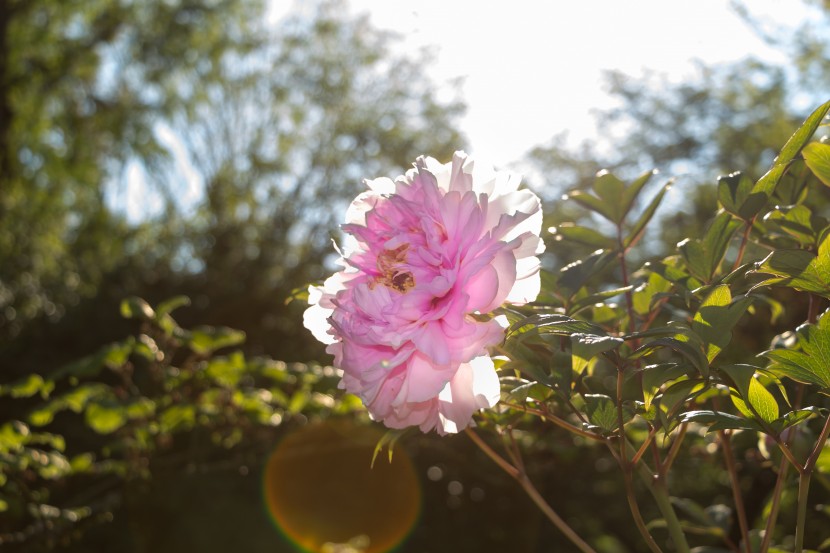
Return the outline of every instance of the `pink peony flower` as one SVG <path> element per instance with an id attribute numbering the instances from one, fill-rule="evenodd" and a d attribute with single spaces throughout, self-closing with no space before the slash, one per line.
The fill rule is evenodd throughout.
<path id="1" fill-rule="evenodd" d="M 505 303 L 522 304 L 535 300 L 540 286 L 538 254 L 545 249 L 539 236 L 542 220 L 539 198 L 529 190 L 518 190 L 519 176 L 476 165 L 464 152 L 456 152 L 451 163 L 441 164 L 431 158 L 419 157 L 413 169 L 394 181 L 384 177 L 366 182 L 370 190 L 359 195 L 350 206 L 343 229 L 350 235 L 341 262 L 345 268 L 331 277 L 320 287 L 312 287 L 303 323 L 323 342 L 344 374 L 340 386 L 361 398 L 372 417 L 395 429 L 416 425 L 423 431 L 456 432 L 468 426 L 477 410 L 494 406 L 499 398 L 499 382 L 487 349 L 503 341 L 504 329 L 497 318 L 484 316 Z"/>

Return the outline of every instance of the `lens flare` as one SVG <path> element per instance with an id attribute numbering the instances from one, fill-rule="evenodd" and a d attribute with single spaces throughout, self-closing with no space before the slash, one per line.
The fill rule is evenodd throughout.
<path id="1" fill-rule="evenodd" d="M 264 497 L 271 516 L 282 533 L 303 551 L 315 553 L 338 550 L 337 544 L 344 544 L 366 553 L 384 553 L 392 550 L 404 540 L 417 520 L 420 510 L 421 494 L 417 476 L 411 461 L 400 447 L 396 449 L 391 464 L 384 452 L 371 467 L 373 452 L 384 432 L 377 428 L 353 423 L 348 420 L 331 420 L 305 426 L 282 440 L 268 459 L 264 475 Z"/>

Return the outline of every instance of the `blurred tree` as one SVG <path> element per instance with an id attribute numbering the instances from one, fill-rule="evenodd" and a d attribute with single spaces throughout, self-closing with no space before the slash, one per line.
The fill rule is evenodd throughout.
<path id="1" fill-rule="evenodd" d="M 272 29 L 266 23 L 265 5 L 258 0 L 111 2 L 2 1 L 4 37 L 0 132 L 2 150 L 0 216 L 0 357 L 16 357 L 47 339 L 80 344 L 56 362 L 88 350 L 105 339 L 82 330 L 89 322 L 106 320 L 125 294 L 142 294 L 155 301 L 183 291 L 196 299 L 190 320 L 235 324 L 249 333 L 248 347 L 284 358 L 310 357 L 304 332 L 297 328 L 298 306 L 285 318 L 284 299 L 297 287 L 322 276 L 321 265 L 330 248 L 330 232 L 363 178 L 397 172 L 422 152 L 445 158 L 464 145 L 454 120 L 464 109 L 456 94 L 440 100 L 435 84 L 420 73 L 428 55 L 406 57 L 393 53 L 394 36 L 372 28 L 367 17 L 350 17 L 345 2 L 335 0 L 310 3 Z M 50 325 L 84 298 L 96 298 L 73 311 L 72 324 Z M 19 370 L 45 362 L 29 355 Z"/>
<path id="2" fill-rule="evenodd" d="M 572 213 L 558 213 L 561 208 L 553 202 L 564 190 L 590 187 L 597 170 L 604 168 L 627 177 L 655 168 L 677 179 L 675 195 L 684 195 L 664 224 L 665 232 L 660 239 L 663 251 L 672 251 L 678 239 L 691 235 L 699 235 L 702 226 L 716 207 L 716 197 L 711 189 L 702 189 L 697 185 L 713 184 L 718 175 L 741 171 L 757 179 L 766 171 L 780 147 L 810 110 L 827 99 L 830 51 L 830 6 L 825 2 L 805 0 L 811 15 L 798 29 L 790 29 L 753 15 L 751 6 L 735 1 L 733 6 L 762 38 L 785 53 L 790 62 L 784 65 L 751 57 L 737 62 L 716 66 L 697 65 L 697 77 L 678 83 L 659 73 L 647 71 L 637 78 L 618 71 L 606 71 L 605 81 L 609 94 L 619 102 L 616 108 L 595 113 L 600 139 L 574 147 L 568 144 L 566 134 L 559 134 L 550 143 L 531 150 L 527 160 L 536 176 L 536 188 L 544 192 L 551 206 L 548 212 L 552 223 L 569 219 Z"/>
<path id="3" fill-rule="evenodd" d="M 264 9 L 258 0 L 113 2 L 109 0 L 1 0 L 0 5 L 0 266 L 0 344 L 18 335 L 29 320 L 41 315 L 57 320 L 69 306 L 94 293 L 104 273 L 116 265 L 137 235 L 107 204 L 107 188 L 124 179 L 126 166 L 132 160 L 151 170 L 163 170 L 170 160 L 155 131 L 156 123 L 189 101 L 175 90 L 203 86 L 219 76 L 210 68 L 222 56 L 247 53 L 263 41 L 258 15 Z"/>
<path id="4" fill-rule="evenodd" d="M 247 331 L 250 342 L 283 359 L 309 358 L 309 344 L 305 330 L 298 327 L 302 307 L 283 305 L 293 288 L 323 277 L 322 261 L 332 256 L 332 234 L 352 198 L 362 189 L 361 178 L 397 174 L 423 152 L 446 160 L 463 143 L 454 120 L 464 107 L 456 99 L 441 103 L 436 97 L 433 83 L 423 77 L 421 67 L 429 63 L 427 58 L 409 59 L 391 54 L 392 35 L 373 30 L 367 17 L 345 18 L 343 1 L 317 3 L 310 12 L 297 14 L 285 22 L 273 45 L 253 56 L 224 65 L 222 83 L 201 90 L 206 100 L 178 114 L 173 123 L 205 187 L 205 200 L 198 208 L 188 233 L 194 259 L 200 267 L 190 282 L 201 320 L 234 325 Z"/>

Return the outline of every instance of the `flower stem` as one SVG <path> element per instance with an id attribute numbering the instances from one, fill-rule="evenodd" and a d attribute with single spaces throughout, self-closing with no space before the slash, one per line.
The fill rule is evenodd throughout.
<path id="1" fill-rule="evenodd" d="M 561 518 L 545 500 L 524 472 L 509 463 L 497 453 L 477 434 L 468 427 L 465 431 L 471 440 L 489 457 L 501 468 L 517 481 L 530 498 L 547 518 L 583 553 L 597 553 L 594 549 L 589 545 Z"/>
<path id="2" fill-rule="evenodd" d="M 576 435 L 599 442 L 606 442 L 605 438 L 597 434 L 583 430 L 575 426 L 547 411 L 540 410 L 523 405 L 518 405 L 503 401 L 502 404 L 507 407 L 535 415 L 560 427 Z"/>
<path id="3" fill-rule="evenodd" d="M 733 494 L 733 498 L 738 519 L 741 535 L 746 553 L 751 553 L 751 547 L 749 539 L 748 527 L 745 508 L 741 491 L 740 484 L 733 452 L 731 445 L 730 435 L 726 431 L 720 430 L 718 434 L 724 456 L 725 462 L 730 479 Z"/>
<path id="4" fill-rule="evenodd" d="M 770 545 L 776 522 L 779 510 L 781 496 L 783 489 L 783 485 L 786 480 L 787 473 L 789 470 L 790 464 L 786 458 L 782 458 L 779 465 L 778 475 L 772 497 L 770 511 L 767 521 L 762 542 L 758 553 L 767 553 Z"/>
<path id="5" fill-rule="evenodd" d="M 795 538 L 794 553 L 802 553 L 803 549 L 805 525 L 806 520 L 807 502 L 812 471 L 805 471 L 800 473 L 799 480 L 796 527 Z"/>

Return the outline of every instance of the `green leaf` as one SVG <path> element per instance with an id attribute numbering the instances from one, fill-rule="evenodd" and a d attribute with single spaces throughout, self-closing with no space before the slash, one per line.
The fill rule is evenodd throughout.
<path id="1" fill-rule="evenodd" d="M 754 377 L 749 380 L 746 394 L 741 397 L 734 395 L 731 396 L 733 403 L 740 412 L 745 416 L 751 418 L 760 418 L 769 424 L 779 418 L 779 409 L 778 404 L 773 395 Z"/>
<path id="2" fill-rule="evenodd" d="M 648 280 L 632 292 L 632 302 L 635 313 L 642 316 L 650 313 L 656 299 L 656 295 L 665 293 L 671 290 L 673 284 L 658 273 L 652 271 L 649 275 Z"/>
<path id="3" fill-rule="evenodd" d="M 612 222 L 616 223 L 620 223 L 623 219 L 625 215 L 625 208 L 623 201 L 626 187 L 624 182 L 608 171 L 603 170 L 598 172 L 595 180 L 593 184 L 593 188 L 599 199 L 605 203 L 612 217 Z"/>
<path id="4" fill-rule="evenodd" d="M 195 353 L 203 355 L 208 355 L 217 350 L 226 347 L 238 345 L 244 342 L 246 337 L 244 332 L 226 327 L 221 327 L 201 326 L 191 330 L 188 335 L 187 344 Z"/>
<path id="5" fill-rule="evenodd" d="M 681 422 L 694 422 L 708 426 L 708 432 L 720 430 L 735 429 L 751 430 L 761 432 L 762 428 L 758 423 L 753 420 L 740 417 L 726 413 L 706 410 L 684 412 L 681 416 Z"/>
<path id="6" fill-rule="evenodd" d="M 780 433 L 785 429 L 800 423 L 810 418 L 819 414 L 819 408 L 812 406 L 809 407 L 789 412 L 775 420 L 770 425 L 774 431 Z"/>
<path id="7" fill-rule="evenodd" d="M 589 363 L 592 358 L 601 353 L 615 349 L 624 342 L 622 339 L 609 336 L 600 336 L 589 334 L 572 334 L 570 338 L 572 351 L 572 371 L 577 374 L 581 372 Z"/>
<path id="8" fill-rule="evenodd" d="M 195 405 L 173 405 L 166 409 L 161 415 L 159 419 L 161 430 L 166 433 L 181 430 L 186 430 L 192 428 L 195 423 L 196 418 Z"/>
<path id="9" fill-rule="evenodd" d="M 230 355 L 226 357 L 217 357 L 210 359 L 205 369 L 205 373 L 220 385 L 225 387 L 232 388 L 236 386 L 245 373 L 246 367 L 245 361 L 243 353 L 239 351 L 235 351 Z"/>
<path id="10" fill-rule="evenodd" d="M 822 217 L 815 216 L 808 206 L 799 204 L 791 206 L 778 206 L 764 217 L 764 222 L 774 224 L 787 234 L 797 240 L 800 245 L 806 248 L 813 247 L 818 244 L 818 238 L 821 232 L 827 225 L 827 220 Z"/>
<path id="11" fill-rule="evenodd" d="M 816 142 L 812 142 L 803 147 L 802 152 L 805 162 L 812 172 L 825 185 L 830 186 L 830 144 Z"/>
<path id="12" fill-rule="evenodd" d="M 391 463 L 393 459 L 394 448 L 397 442 L 409 429 L 396 429 L 388 430 L 380 439 L 375 446 L 370 466 L 373 468 L 377 457 L 385 446 L 388 450 L 388 462 Z"/>
<path id="13" fill-rule="evenodd" d="M 611 249 L 615 247 L 616 243 L 614 239 L 605 236 L 596 230 L 571 223 L 565 222 L 555 227 L 551 227 L 549 230 L 556 240 L 566 240 L 583 244 L 594 248 L 607 249 Z"/>
<path id="14" fill-rule="evenodd" d="M 830 100 L 815 110 L 789 139 L 782 149 L 769 171 L 758 181 L 752 191 L 753 195 L 759 192 L 769 198 L 789 165 L 798 155 L 802 149 L 809 141 L 830 109 Z"/>
<path id="15" fill-rule="evenodd" d="M 726 176 L 718 177 L 718 200 L 726 211 L 746 221 L 750 221 L 763 209 L 769 198 L 768 194 L 757 191 L 753 193 L 754 184 L 749 177 L 739 172 L 736 172 Z"/>
<path id="16" fill-rule="evenodd" d="M 173 311 L 181 307 L 188 306 L 192 303 L 189 297 L 184 295 L 178 295 L 160 303 L 156 306 L 155 313 L 157 319 L 169 314 Z"/>
<path id="17" fill-rule="evenodd" d="M 0 396 L 9 396 L 13 398 L 26 398 L 34 395 L 40 393 L 45 399 L 54 388 L 54 381 L 50 380 L 44 380 L 43 377 L 37 374 L 31 374 L 11 384 L 0 386 Z"/>
<path id="18" fill-rule="evenodd" d="M 564 295 L 570 296 L 579 291 L 588 279 L 604 270 L 609 264 L 617 259 L 617 253 L 603 250 L 597 250 L 585 258 L 574 262 L 561 269 L 557 284 L 560 290 L 564 289 Z"/>
<path id="19" fill-rule="evenodd" d="M 703 283 L 692 275 L 683 266 L 683 262 L 681 256 L 669 256 L 660 261 L 646 263 L 644 267 L 658 274 L 665 279 L 672 283 L 678 284 L 687 290 L 694 290 L 700 288 Z"/>
<path id="20" fill-rule="evenodd" d="M 636 359 L 650 354 L 662 348 L 668 348 L 674 350 L 685 358 L 704 378 L 708 377 L 709 369 L 708 359 L 701 344 L 679 339 L 675 336 L 656 339 L 645 344 L 639 348 L 628 357 L 631 359 Z"/>
<path id="21" fill-rule="evenodd" d="M 7 422 L 0 427 L 0 453 L 16 452 L 21 450 L 29 441 L 31 437 L 31 433 L 29 427 L 23 422 L 14 420 Z"/>
<path id="22" fill-rule="evenodd" d="M 659 406 L 658 412 L 663 422 L 664 428 L 671 428 L 671 422 L 677 415 L 686 402 L 700 395 L 704 390 L 703 381 L 699 379 L 687 379 L 676 382 L 671 385 L 660 395 L 655 399 L 655 403 Z"/>
<path id="23" fill-rule="evenodd" d="M 650 170 L 645 172 L 635 179 L 631 184 L 627 186 L 622 196 L 621 203 L 624 215 L 627 215 L 633 207 L 639 195 L 645 186 L 657 172 L 657 170 Z"/>
<path id="24" fill-rule="evenodd" d="M 117 404 L 110 402 L 104 402 L 100 403 L 93 403 L 87 406 L 85 413 L 85 420 L 88 426 L 97 433 L 104 434 L 108 434 L 114 432 L 123 426 L 127 421 L 126 413 L 123 407 Z"/>
<path id="25" fill-rule="evenodd" d="M 693 368 L 689 365 L 680 363 L 660 363 L 646 366 L 643 370 L 637 371 L 631 375 L 642 375 L 642 385 L 645 407 L 649 408 L 656 395 L 665 383 L 681 378 L 686 377 Z"/>
<path id="26" fill-rule="evenodd" d="M 602 302 L 607 299 L 619 296 L 632 289 L 632 286 L 628 286 L 624 287 L 606 290 L 575 299 L 570 305 L 571 313 L 580 310 L 584 307 Z"/>
<path id="27" fill-rule="evenodd" d="M 594 425 L 609 433 L 617 429 L 618 425 L 618 419 L 616 407 L 612 399 L 608 395 L 594 394 L 586 394 L 584 397 L 586 404 L 586 409 L 589 421 Z"/>
<path id="28" fill-rule="evenodd" d="M 716 273 L 725 254 L 732 236 L 741 224 L 738 220 L 734 219 L 730 213 L 724 211 L 712 221 L 706 232 L 703 239 L 686 239 L 677 245 L 686 261 L 689 271 L 706 283 L 710 282 Z"/>
<path id="29" fill-rule="evenodd" d="M 826 311 L 815 325 L 811 324 L 800 327 L 797 332 L 800 351 L 792 349 L 774 349 L 761 353 L 772 362 L 768 368 L 773 374 L 787 377 L 798 382 L 817 385 L 826 390 L 830 389 L 830 316 Z"/>
<path id="30" fill-rule="evenodd" d="M 753 298 L 745 296 L 737 298 L 733 301 L 729 287 L 725 285 L 720 285 L 713 288 L 704 300 L 694 317 L 692 324 L 692 330 L 699 335 L 706 347 L 708 361 L 711 363 L 714 359 L 729 343 L 732 337 L 732 329 L 752 302 Z"/>
<path id="31" fill-rule="evenodd" d="M 781 285 L 802 291 L 811 292 L 830 298 L 830 232 L 826 232 L 823 237 L 818 247 L 818 256 L 805 250 L 778 250 L 771 253 L 763 260 L 757 264 L 753 272 L 771 275 L 774 278 L 768 278 L 755 286 Z"/>
<path id="32" fill-rule="evenodd" d="M 134 296 L 122 300 L 120 307 L 121 314 L 124 318 L 131 319 L 139 318 L 138 319 L 152 320 L 154 317 L 154 311 L 144 299 Z"/>
<path id="33" fill-rule="evenodd" d="M 564 196 L 563 200 L 571 200 L 586 208 L 599 214 L 610 221 L 615 223 L 615 212 L 608 203 L 587 192 L 579 190 L 571 190 Z"/>
<path id="34" fill-rule="evenodd" d="M 605 331 L 600 327 L 591 323 L 569 317 L 565 315 L 553 314 L 538 314 L 520 320 L 510 326 L 507 331 L 508 338 L 534 330 L 541 334 L 552 334 L 560 336 L 569 336 L 576 333 L 590 334 L 600 336 L 606 335 Z"/>
<path id="35" fill-rule="evenodd" d="M 658 192 L 652 199 L 637 219 L 624 241 L 624 247 L 627 248 L 633 247 L 640 239 L 644 233 L 646 227 L 653 217 L 662 201 L 665 195 L 672 186 L 674 181 L 670 179 Z"/>

